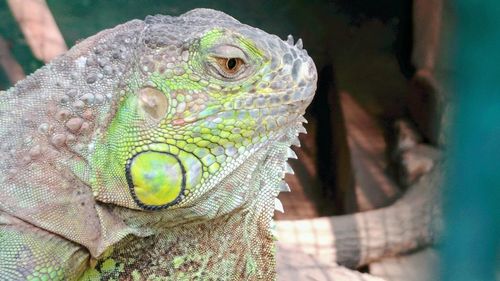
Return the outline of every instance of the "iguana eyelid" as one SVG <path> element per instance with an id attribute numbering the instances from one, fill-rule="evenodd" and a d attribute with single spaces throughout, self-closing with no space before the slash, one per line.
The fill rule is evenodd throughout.
<path id="1" fill-rule="evenodd" d="M 238 58 L 242 60 L 245 64 L 249 61 L 245 53 L 239 48 L 235 46 L 231 45 L 219 45 L 214 47 L 211 51 L 211 56 L 213 57 L 226 58 Z"/>

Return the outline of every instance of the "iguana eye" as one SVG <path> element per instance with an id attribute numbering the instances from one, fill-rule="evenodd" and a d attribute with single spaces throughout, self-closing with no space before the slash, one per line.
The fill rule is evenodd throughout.
<path id="1" fill-rule="evenodd" d="M 219 45 L 210 49 L 210 57 L 209 62 L 210 70 L 215 74 L 220 77 L 225 78 L 231 80 L 238 78 L 243 78 L 249 68 L 247 64 L 248 59 L 246 54 L 239 48 L 235 46 L 229 45 Z"/>
<path id="2" fill-rule="evenodd" d="M 234 58 L 217 58 L 217 62 L 223 72 L 222 74 L 227 77 L 228 76 L 232 76 L 236 74 L 242 67 L 245 63 L 241 58 L 236 58 L 232 57 Z"/>

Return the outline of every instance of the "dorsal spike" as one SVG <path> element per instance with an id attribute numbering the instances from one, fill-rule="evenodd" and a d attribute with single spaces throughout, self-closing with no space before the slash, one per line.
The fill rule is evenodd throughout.
<path id="1" fill-rule="evenodd" d="M 287 158 L 295 159 L 299 159 L 298 158 L 295 152 L 290 148 L 288 148 L 287 151 Z"/>
<path id="2" fill-rule="evenodd" d="M 294 44 L 294 39 L 292 35 L 288 35 L 287 40 L 286 42 L 291 46 L 295 45 Z"/>
<path id="3" fill-rule="evenodd" d="M 303 43 L 301 38 L 299 38 L 295 44 L 295 45 L 298 49 L 302 49 L 303 47 Z"/>
<path id="4" fill-rule="evenodd" d="M 285 173 L 290 174 L 294 175 L 292 174 L 294 174 L 294 170 L 293 169 L 288 162 L 287 164 L 286 162 L 285 167 Z"/>
<path id="5" fill-rule="evenodd" d="M 284 209 L 281 201 L 279 200 L 281 199 L 275 198 L 275 203 L 274 201 L 275 207 L 274 205 L 275 210 L 280 211 L 282 213 L 284 213 Z"/>
<path id="6" fill-rule="evenodd" d="M 298 118 L 299 122 L 307 124 L 308 123 L 307 119 L 303 116 L 301 116 Z"/>
<path id="7" fill-rule="evenodd" d="M 290 192 L 291 190 L 289 186 L 285 181 L 281 181 L 281 183 L 279 185 L 279 191 L 282 192 Z"/>
<path id="8" fill-rule="evenodd" d="M 307 131 L 303 125 L 300 125 L 298 128 L 298 132 L 300 133 L 307 134 Z"/>

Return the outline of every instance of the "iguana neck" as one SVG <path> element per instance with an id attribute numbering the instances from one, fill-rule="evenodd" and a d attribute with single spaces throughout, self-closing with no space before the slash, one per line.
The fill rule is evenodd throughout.
<path id="1" fill-rule="evenodd" d="M 144 279 L 151 279 L 151 277 L 160 277 L 170 280 L 193 280 L 197 278 L 201 280 L 223 280 L 227 276 L 228 280 L 258 280 L 264 277 L 273 279 L 275 272 L 274 242 L 269 227 L 266 223 L 253 220 L 251 214 L 244 210 L 237 210 L 232 214 L 224 215 L 213 220 L 186 224 L 172 228 L 145 238 L 131 237 L 123 240 L 113 247 L 113 253 L 108 257 L 101 259 L 94 270 L 100 273 L 101 279 L 112 278 L 123 278 L 131 276 L 140 276 Z M 127 268 L 148 269 L 134 272 L 120 272 L 114 269 L 122 267 Z M 249 223 L 257 223 L 251 227 L 258 230 L 254 233 L 249 233 Z M 112 271 L 105 267 L 109 264 L 115 264 Z"/>
<path id="2" fill-rule="evenodd" d="M 278 143 L 255 152 L 239 167 L 221 181 L 218 190 L 219 201 L 213 206 L 217 211 L 211 219 L 182 218 L 183 223 L 173 224 L 169 217 L 176 211 L 170 209 L 170 215 L 163 216 L 164 222 L 159 215 L 153 224 L 150 220 L 154 213 L 136 212 L 124 220 L 132 227 L 138 228 L 141 222 L 150 221 L 142 224 L 144 233 L 154 233 L 145 237 L 129 236 L 112 247 L 111 253 L 101 257 L 95 269 L 88 270 L 86 274 L 92 272 L 100 274 L 102 279 L 108 278 L 118 278 L 134 275 L 147 279 L 153 277 L 168 277 L 167 280 L 192 280 L 196 278 L 209 281 L 211 277 L 218 280 L 227 276 L 228 280 L 271 280 L 275 279 L 275 238 L 271 230 L 275 199 L 279 191 L 276 186 L 281 182 L 288 144 Z M 149 269 L 148 271 L 122 272 L 116 268 L 111 270 L 105 267 L 111 264 L 116 267 Z M 126 214 L 119 211 L 118 207 L 113 213 L 122 216 Z M 240 206 L 234 209 L 225 206 Z M 238 192 L 244 197 L 238 198 Z"/>

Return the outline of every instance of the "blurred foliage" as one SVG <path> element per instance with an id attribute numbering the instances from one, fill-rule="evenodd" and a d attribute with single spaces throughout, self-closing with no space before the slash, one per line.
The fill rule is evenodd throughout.
<path id="1" fill-rule="evenodd" d="M 13 17 L 7 4 L 6 1 L 0 1 L 0 34 L 9 44 L 11 48 L 11 51 L 16 59 L 22 66 L 26 74 L 32 73 L 37 69 L 43 66 L 43 62 L 39 61 L 33 56 L 29 47 L 21 32 L 19 26 Z M 0 69 L 0 89 L 5 89 L 11 86 L 4 72 Z"/>

